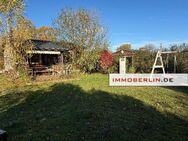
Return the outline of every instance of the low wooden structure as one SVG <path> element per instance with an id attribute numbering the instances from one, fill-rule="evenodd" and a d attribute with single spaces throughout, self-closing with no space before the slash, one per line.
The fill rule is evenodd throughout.
<path id="1" fill-rule="evenodd" d="M 7 132 L 3 130 L 0 129 L 0 141 L 7 141 Z"/>
<path id="2" fill-rule="evenodd" d="M 68 54 L 68 50 L 65 48 L 59 43 L 50 41 L 36 40 L 31 40 L 31 41 L 33 45 L 34 46 L 32 50 L 27 51 L 28 56 L 30 56 L 32 57 L 28 57 L 27 61 L 28 71 L 33 75 L 45 73 L 48 74 L 53 74 L 54 71 L 58 71 L 56 70 L 58 69 L 54 70 L 54 69 L 57 64 L 62 64 L 62 65 L 66 63 L 66 61 L 64 56 L 67 52 Z"/>

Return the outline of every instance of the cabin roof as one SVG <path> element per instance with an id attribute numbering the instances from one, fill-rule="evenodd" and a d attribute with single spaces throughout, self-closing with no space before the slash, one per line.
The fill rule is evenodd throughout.
<path id="1" fill-rule="evenodd" d="M 68 50 L 64 47 L 58 42 L 49 41 L 41 40 L 34 40 L 32 39 L 31 41 L 33 44 L 34 45 L 33 50 L 49 51 L 59 51 L 61 52 L 64 51 Z"/>

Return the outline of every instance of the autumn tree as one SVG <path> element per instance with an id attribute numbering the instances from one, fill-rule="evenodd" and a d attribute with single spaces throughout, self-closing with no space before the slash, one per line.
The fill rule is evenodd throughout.
<path id="1" fill-rule="evenodd" d="M 33 45 L 30 39 L 36 38 L 35 37 L 35 27 L 30 20 L 24 18 L 20 18 L 17 22 L 15 26 L 12 31 L 12 43 L 14 58 L 14 62 L 16 62 L 17 66 L 20 65 L 24 65 L 26 62 L 28 57 L 27 52 L 28 50 L 32 50 L 33 46 Z"/>
<path id="2" fill-rule="evenodd" d="M 35 30 L 35 39 L 41 40 L 54 41 L 56 40 L 56 33 L 54 29 L 50 27 L 45 26 L 41 26 L 43 27 L 37 28 Z"/>
<path id="3" fill-rule="evenodd" d="M 23 17 L 18 19 L 16 24 L 14 28 L 13 27 L 13 32 L 15 36 L 18 36 L 23 38 L 23 40 L 26 40 L 31 39 L 36 37 L 35 32 L 35 27 L 33 23 L 29 20 Z"/>
<path id="4" fill-rule="evenodd" d="M 93 12 L 83 9 L 74 10 L 70 9 L 62 9 L 61 13 L 55 21 L 55 27 L 58 34 L 58 39 L 64 42 L 73 43 L 71 44 L 73 45 L 68 47 L 72 50 L 72 55 L 73 59 L 72 59 L 74 63 L 78 63 L 81 56 L 84 51 L 85 50 L 90 51 L 97 48 L 103 48 L 108 46 L 108 41 L 107 43 L 104 27 L 100 24 L 98 16 L 96 16 Z"/>
<path id="5" fill-rule="evenodd" d="M 117 51 L 124 50 L 131 50 L 131 44 L 122 44 L 121 46 L 117 48 Z"/>
<path id="6" fill-rule="evenodd" d="M 13 69 L 14 69 L 14 65 L 13 46 L 12 35 L 13 37 L 13 28 L 15 25 L 17 21 L 21 16 L 22 18 L 24 6 L 24 0 L 1 0 L 0 3 L 0 10 L 1 26 L 2 24 L 1 29 L 6 38 L 5 37 L 5 41 L 4 56 L 4 67 L 5 71 L 9 71 Z"/>

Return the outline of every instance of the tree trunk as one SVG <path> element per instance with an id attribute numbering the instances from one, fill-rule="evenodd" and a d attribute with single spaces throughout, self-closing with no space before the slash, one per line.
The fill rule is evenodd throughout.
<path id="1" fill-rule="evenodd" d="M 13 70 L 13 50 L 7 43 L 4 49 L 4 70 L 7 72 L 11 72 L 9 71 Z"/>
<path id="2" fill-rule="evenodd" d="M 13 35 L 12 30 L 11 21 L 12 17 L 8 15 L 6 17 L 6 28 L 7 26 L 6 34 L 7 38 L 6 36 L 6 44 L 4 50 L 4 70 L 7 72 L 11 72 L 9 71 L 13 70 L 13 58 L 14 60 L 13 55 L 13 49 L 11 45 L 13 44 L 11 44 L 12 38 L 12 33 Z"/>

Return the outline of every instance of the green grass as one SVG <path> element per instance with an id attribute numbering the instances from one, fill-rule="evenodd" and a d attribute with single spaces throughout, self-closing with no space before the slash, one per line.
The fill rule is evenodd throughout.
<path id="1" fill-rule="evenodd" d="M 76 141 L 80 140 L 97 141 L 109 141 L 132 140 L 183 140 L 188 140 L 188 87 L 108 87 L 108 76 L 99 74 L 94 74 L 92 75 L 86 75 L 81 78 L 81 80 L 73 80 L 60 83 L 47 83 L 35 85 L 10 88 L 9 84 L 5 85 L 1 85 L 0 104 L 0 127 L 9 133 L 8 141 L 43 141 L 47 140 L 52 141 Z"/>

